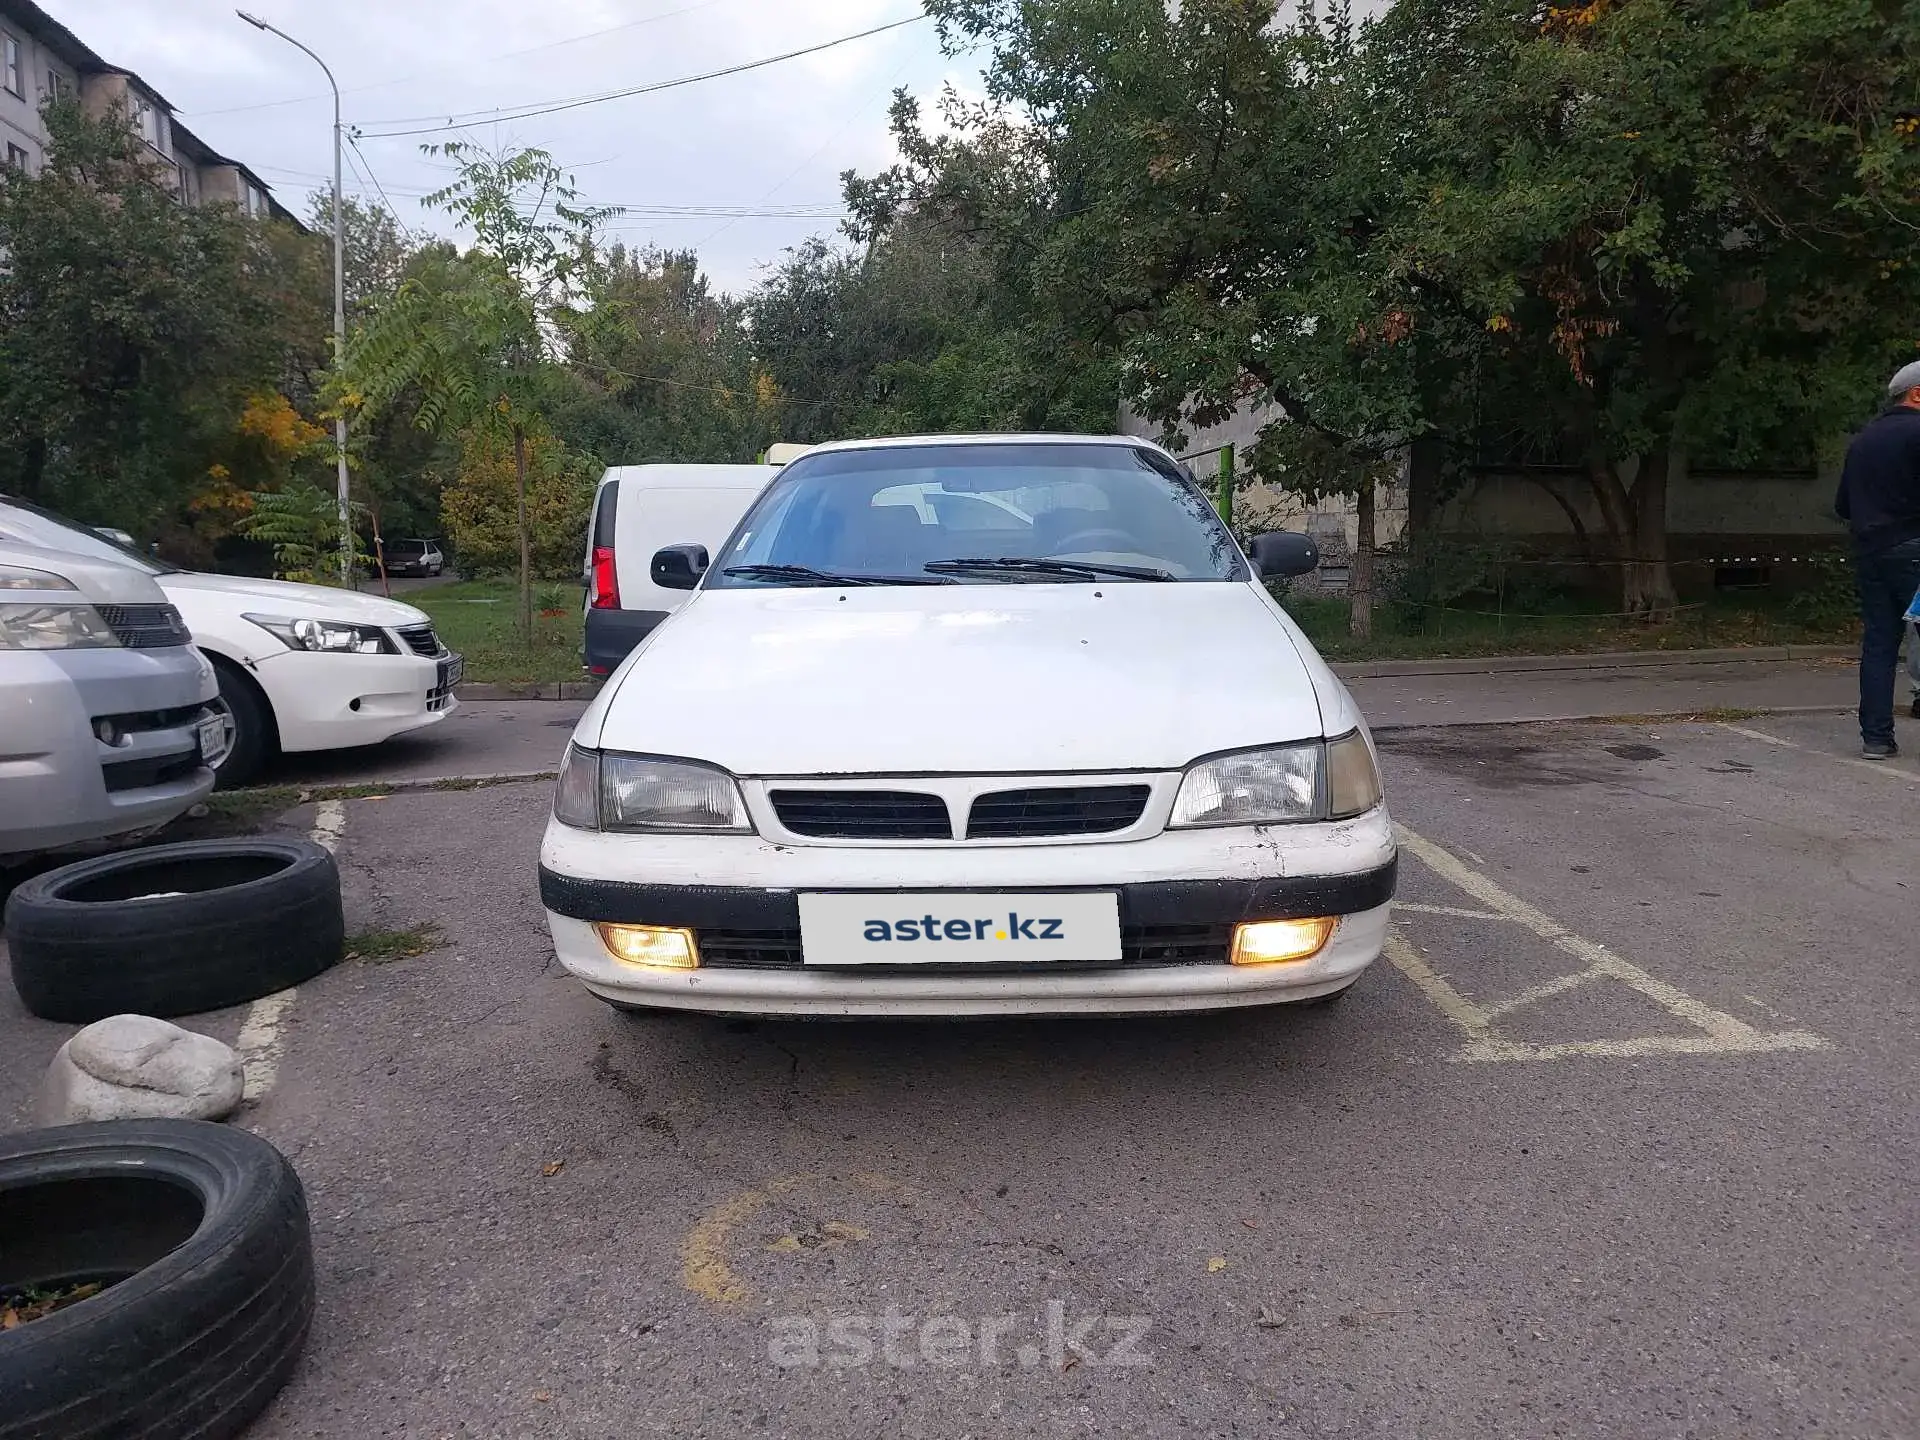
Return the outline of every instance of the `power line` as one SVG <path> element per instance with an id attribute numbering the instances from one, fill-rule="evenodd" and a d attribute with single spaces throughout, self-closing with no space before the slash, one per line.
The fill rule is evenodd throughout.
<path id="1" fill-rule="evenodd" d="M 371 178 L 394 224 L 404 233 L 407 228 L 406 223 L 402 221 L 373 168 L 370 160 L 360 148 L 357 139 L 349 137 L 351 151 L 359 156 L 360 160 L 365 166 L 367 176 Z"/>
<path id="2" fill-rule="evenodd" d="M 474 124 L 510 122 L 695 84 L 769 66 L 841 46 L 863 38 L 918 23 L 928 18 L 924 13 L 800 49 L 699 74 L 603 93 L 576 97 L 529 107 L 503 107 L 489 111 L 466 112 L 449 118 L 444 122 L 397 130 L 371 131 L 355 130 L 367 139 L 399 138 L 468 128 Z M 402 117 L 368 124 L 402 124 L 431 117 Z"/>
<path id="3" fill-rule="evenodd" d="M 699 0 L 693 4 L 617 25 L 522 49 L 479 57 L 475 60 L 434 67 L 394 79 L 343 89 L 342 95 L 361 94 L 402 85 L 427 76 L 555 49 L 673 18 L 707 8 L 721 0 Z M 331 98 L 330 92 L 216 109 L 181 112 L 182 118 L 199 119 L 203 117 L 250 112 L 311 102 Z"/>

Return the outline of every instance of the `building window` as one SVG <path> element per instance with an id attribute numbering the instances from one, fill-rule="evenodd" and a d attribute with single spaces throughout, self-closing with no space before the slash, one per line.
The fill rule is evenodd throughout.
<path id="1" fill-rule="evenodd" d="M 8 92 L 19 98 L 25 98 L 23 90 L 21 45 L 18 38 L 0 31 L 0 81 Z"/>
<path id="2" fill-rule="evenodd" d="M 6 163 L 9 168 L 25 172 L 29 169 L 29 155 L 27 151 L 11 142 L 6 145 Z"/>
<path id="3" fill-rule="evenodd" d="M 267 196 L 258 188 L 248 183 L 245 187 L 245 207 L 247 215 L 257 218 L 265 217 L 268 212 Z"/>
<path id="4" fill-rule="evenodd" d="M 46 95 L 50 101 L 59 102 L 68 99 L 72 93 L 72 83 L 63 73 L 56 69 L 49 69 L 47 76 L 47 86 Z"/>
<path id="5" fill-rule="evenodd" d="M 155 150 L 163 154 L 167 153 L 163 119 L 157 107 L 144 97 L 136 100 L 136 122 L 139 134 Z"/>

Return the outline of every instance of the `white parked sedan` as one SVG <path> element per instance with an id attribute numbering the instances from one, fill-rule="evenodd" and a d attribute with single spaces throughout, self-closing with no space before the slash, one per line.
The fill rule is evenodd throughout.
<path id="1" fill-rule="evenodd" d="M 1381 953 L 1398 860 L 1369 736 L 1355 706 L 1171 456 L 1140 440 L 1048 436 L 903 439 L 824 445 L 791 464 L 766 489 L 711 565 L 699 545 L 666 547 L 653 560 L 656 580 L 694 592 L 618 669 L 573 733 L 541 852 L 540 885 L 559 959 L 594 994 L 614 1005 L 770 1014 L 904 1016 L 1171 1011 L 1333 998 Z M 1252 547 L 1267 574 L 1302 574 L 1317 562 L 1305 536 L 1272 535 Z"/>
<path id="2" fill-rule="evenodd" d="M 441 722 L 458 706 L 452 689 L 461 677 L 462 659 L 440 643 L 425 612 L 392 600 L 327 587 L 182 570 L 103 539 L 99 534 L 21 500 L 0 496 L 0 538 L 128 563 L 151 574 L 185 621 L 196 646 L 212 661 L 232 724 L 231 746 L 215 773 L 222 788 L 246 784 L 276 752 L 307 752 L 372 744 Z"/>

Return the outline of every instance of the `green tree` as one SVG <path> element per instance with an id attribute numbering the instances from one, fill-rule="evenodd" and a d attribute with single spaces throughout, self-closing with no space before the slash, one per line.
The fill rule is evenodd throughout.
<path id="1" fill-rule="evenodd" d="M 387 301 L 376 304 L 350 341 L 339 378 L 340 400 L 370 417 L 403 405 L 420 428 L 444 439 L 480 431 L 503 436 L 513 452 L 522 639 L 530 643 L 532 632 L 531 544 L 526 507 L 528 437 L 549 432 L 548 415 L 555 396 L 558 351 L 567 331 L 592 322 L 573 303 L 589 287 L 598 258 L 593 239 L 595 225 L 610 212 L 581 205 L 574 185 L 543 150 L 521 150 L 495 154 L 460 141 L 422 148 L 457 164 L 457 179 L 426 199 L 473 233 L 476 244 L 465 253 L 430 252 Z"/>
<path id="2" fill-rule="evenodd" d="M 39 173 L 0 171 L 0 433 L 0 487 L 92 520 L 144 532 L 182 511 L 231 437 L 248 397 L 280 387 L 299 343 L 288 299 L 287 249 L 301 238 L 243 218 L 230 207 L 188 207 L 177 201 L 122 112 L 91 120 L 71 101 L 46 107 L 49 150 Z"/>

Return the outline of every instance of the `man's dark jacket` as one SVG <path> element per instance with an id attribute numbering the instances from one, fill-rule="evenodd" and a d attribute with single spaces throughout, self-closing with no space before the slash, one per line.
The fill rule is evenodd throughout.
<path id="1" fill-rule="evenodd" d="M 1891 408 L 1868 425 L 1853 441 L 1847 453 L 1836 502 L 1836 512 L 1849 524 L 1858 552 L 1871 555 L 1920 537 L 1920 410 L 1902 405 Z"/>

